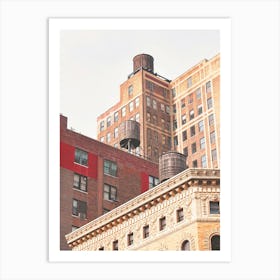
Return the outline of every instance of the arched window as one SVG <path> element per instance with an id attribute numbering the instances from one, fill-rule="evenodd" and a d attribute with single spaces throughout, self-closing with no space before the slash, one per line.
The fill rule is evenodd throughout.
<path id="1" fill-rule="evenodd" d="M 186 240 L 182 243 L 181 247 L 181 251 L 182 250 L 190 251 L 190 242 L 187 240 Z"/>
<path id="2" fill-rule="evenodd" d="M 211 250 L 220 250 L 220 235 L 213 235 L 211 238 Z"/>

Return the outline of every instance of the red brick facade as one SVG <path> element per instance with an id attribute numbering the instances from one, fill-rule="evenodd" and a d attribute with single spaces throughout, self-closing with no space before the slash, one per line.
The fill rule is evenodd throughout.
<path id="1" fill-rule="evenodd" d="M 143 192 L 149 189 L 149 175 L 158 178 L 158 165 L 150 161 L 148 161 L 85 136 L 67 129 L 67 118 L 60 115 L 60 213 L 60 250 L 69 250 L 64 236 L 72 231 L 72 226 L 79 227 L 100 216 L 106 211 L 110 210 L 124 203 Z M 86 152 L 88 157 L 87 165 L 75 163 L 75 149 L 77 148 Z M 115 176 L 108 175 L 104 174 L 104 159 L 116 164 L 116 172 Z M 86 177 L 87 187 L 86 191 L 74 187 L 74 176 L 78 176 Z M 104 199 L 104 184 L 116 188 L 116 199 Z M 74 215 L 72 210 L 73 204 L 73 200 L 78 201 L 78 207 L 74 209 Z M 87 212 L 82 216 L 77 215 L 82 208 L 82 212 Z"/>

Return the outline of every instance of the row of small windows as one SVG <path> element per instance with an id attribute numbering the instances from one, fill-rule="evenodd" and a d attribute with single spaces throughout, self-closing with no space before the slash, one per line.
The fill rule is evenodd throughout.
<path id="1" fill-rule="evenodd" d="M 160 94 L 165 98 L 169 98 L 169 90 L 166 88 L 160 86 L 148 80 L 146 80 L 146 89 L 150 91 L 151 92 L 159 93 Z"/>
<path id="2" fill-rule="evenodd" d="M 206 168 L 207 166 L 207 160 L 206 155 L 202 155 L 200 161 L 201 159 L 201 166 L 202 168 Z M 216 149 L 212 149 L 214 150 L 211 150 L 211 156 L 212 162 L 216 161 L 217 159 L 217 153 Z M 192 166 L 193 168 L 197 168 L 198 167 L 198 163 L 197 159 L 192 161 Z M 196 145 L 193 145 L 196 143 L 193 143 L 191 147 L 192 151 L 192 153 L 195 153 L 196 151 Z M 183 153 L 187 156 L 188 156 L 188 147 L 186 147 L 183 149 Z"/>
<path id="3" fill-rule="evenodd" d="M 170 106 L 160 103 L 159 104 L 158 106 L 158 104 L 156 100 L 154 99 L 152 99 L 148 96 L 146 96 L 146 101 L 147 107 L 150 107 L 154 109 L 155 110 L 157 110 L 159 106 L 161 111 L 166 113 L 169 114 L 170 114 Z"/>
<path id="4" fill-rule="evenodd" d="M 111 126 L 113 123 L 113 119 L 114 121 L 114 122 L 118 122 L 119 118 L 119 112 L 115 112 L 112 119 L 112 116 L 108 116 L 106 120 L 106 122 L 107 128 Z M 128 105 L 129 112 L 132 112 L 134 109 L 139 107 L 139 97 L 138 97 L 133 101 L 131 101 Z M 100 125 L 99 130 L 102 131 L 105 129 L 105 120 L 102 120 L 100 123 Z M 124 117 L 126 116 L 126 106 L 125 106 L 121 108 L 121 116 Z"/>
<path id="5" fill-rule="evenodd" d="M 215 131 L 212 131 L 210 134 L 210 143 L 213 144 L 215 143 L 216 137 Z M 200 139 L 200 148 L 203 149 L 205 148 L 205 138 L 203 137 L 201 138 Z M 196 136 L 195 135 L 195 126 L 194 124 L 191 128 L 190 126 L 190 137 Z M 187 140 L 187 130 L 184 130 L 182 133 L 182 138 L 183 142 Z M 201 125 L 198 126 L 199 132 L 203 131 L 204 130 L 203 121 L 202 121 Z M 177 145 L 178 145 L 178 136 L 175 136 L 174 139 L 174 144 Z"/>
<path id="6" fill-rule="evenodd" d="M 158 119 L 157 115 L 152 115 L 152 118 L 151 115 L 148 111 L 146 119 L 147 121 L 147 122 L 151 123 L 155 125 L 159 125 L 158 120 Z M 165 121 L 162 117 L 161 122 L 161 127 L 162 129 L 170 131 L 171 129 L 170 123 L 169 121 Z"/>
<path id="7" fill-rule="evenodd" d="M 215 125 L 214 124 L 214 115 L 212 114 L 211 113 L 208 117 L 208 122 L 209 126 Z M 203 131 L 204 129 L 204 122 L 203 120 L 198 123 L 199 131 Z M 174 119 L 173 122 L 173 128 L 175 131 L 178 127 L 178 124 L 176 119 Z M 182 118 L 182 125 L 186 124 L 187 120 L 186 122 L 186 115 L 183 115 Z M 193 135 L 191 131 L 191 137 L 192 136 L 196 134 L 194 133 Z M 191 127 L 191 129 L 192 130 L 195 128 L 192 128 L 193 127 L 194 127 L 194 125 Z"/>
<path id="8" fill-rule="evenodd" d="M 212 214 L 218 214 L 220 213 L 219 208 L 219 202 L 217 201 L 210 201 L 209 204 L 209 213 Z M 176 221 L 177 223 L 182 222 L 185 218 L 184 216 L 184 212 L 183 208 L 179 208 L 181 209 L 176 210 Z M 162 231 L 166 229 L 167 225 L 166 216 L 162 216 L 158 221 L 159 221 L 159 231 Z M 145 239 L 149 237 L 150 235 L 150 226 L 145 224 L 142 228 L 142 238 Z M 127 246 L 130 246 L 134 244 L 134 234 L 135 233 L 131 232 L 127 235 Z M 183 242 L 182 246 L 182 250 L 190 250 L 190 245 L 188 240 L 187 240 Z M 114 240 L 112 244 L 113 251 L 114 250 L 118 250 L 118 240 Z M 104 250 L 104 247 L 102 247 L 98 250 Z M 214 247 L 217 248 L 217 247 L 218 246 Z"/>
<path id="9" fill-rule="evenodd" d="M 115 127 L 117 128 L 114 128 L 114 131 L 113 135 L 114 139 L 117 139 L 119 135 L 119 127 Z M 109 131 L 106 135 L 106 143 L 110 143 L 112 139 L 111 131 L 110 133 Z M 138 122 L 140 122 L 140 115 L 138 112 L 136 115 L 130 118 L 130 120 L 134 120 Z M 105 138 L 103 135 L 100 139 L 100 142 L 105 142 Z"/>
<path id="10" fill-rule="evenodd" d="M 211 93 L 212 89 L 211 88 L 211 81 L 208 81 L 205 85 L 206 94 L 207 93 Z M 201 89 L 200 87 L 195 90 L 196 98 L 199 100 L 201 97 Z M 190 88 L 192 85 L 192 77 L 189 77 L 187 80 L 187 88 Z M 174 98 L 176 95 L 176 89 L 174 88 L 171 89 L 172 97 Z M 188 98 L 188 102 L 190 105 L 193 101 L 193 99 L 192 94 L 191 95 L 190 94 Z"/>

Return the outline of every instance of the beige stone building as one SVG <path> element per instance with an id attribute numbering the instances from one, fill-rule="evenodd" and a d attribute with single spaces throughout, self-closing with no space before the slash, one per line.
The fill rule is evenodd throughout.
<path id="1" fill-rule="evenodd" d="M 66 235 L 66 239 L 69 246 L 72 250 L 81 251 L 86 250 L 90 251 L 97 250 L 188 250 L 206 251 L 211 250 L 220 250 L 220 170 L 215 168 L 187 169 L 167 180 L 162 182 L 157 186 L 138 196 L 78 229 Z"/>

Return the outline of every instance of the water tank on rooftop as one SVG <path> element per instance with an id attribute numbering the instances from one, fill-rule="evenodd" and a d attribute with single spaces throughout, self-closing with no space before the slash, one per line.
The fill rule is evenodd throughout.
<path id="1" fill-rule="evenodd" d="M 126 120 L 121 124 L 119 128 L 120 142 L 120 146 L 129 150 L 134 149 L 140 145 L 140 124 L 137 122 L 133 120 Z"/>
<path id="2" fill-rule="evenodd" d="M 183 154 L 174 151 L 170 151 L 163 154 L 159 157 L 159 176 L 160 182 L 162 182 L 174 176 L 183 171 L 187 168 L 186 163 L 186 156 Z"/>
<path id="3" fill-rule="evenodd" d="M 143 68 L 153 73 L 154 71 L 154 60 L 152 56 L 147 54 L 138 54 L 140 55 L 136 55 L 133 59 L 133 72 L 134 72 L 140 68 Z"/>

